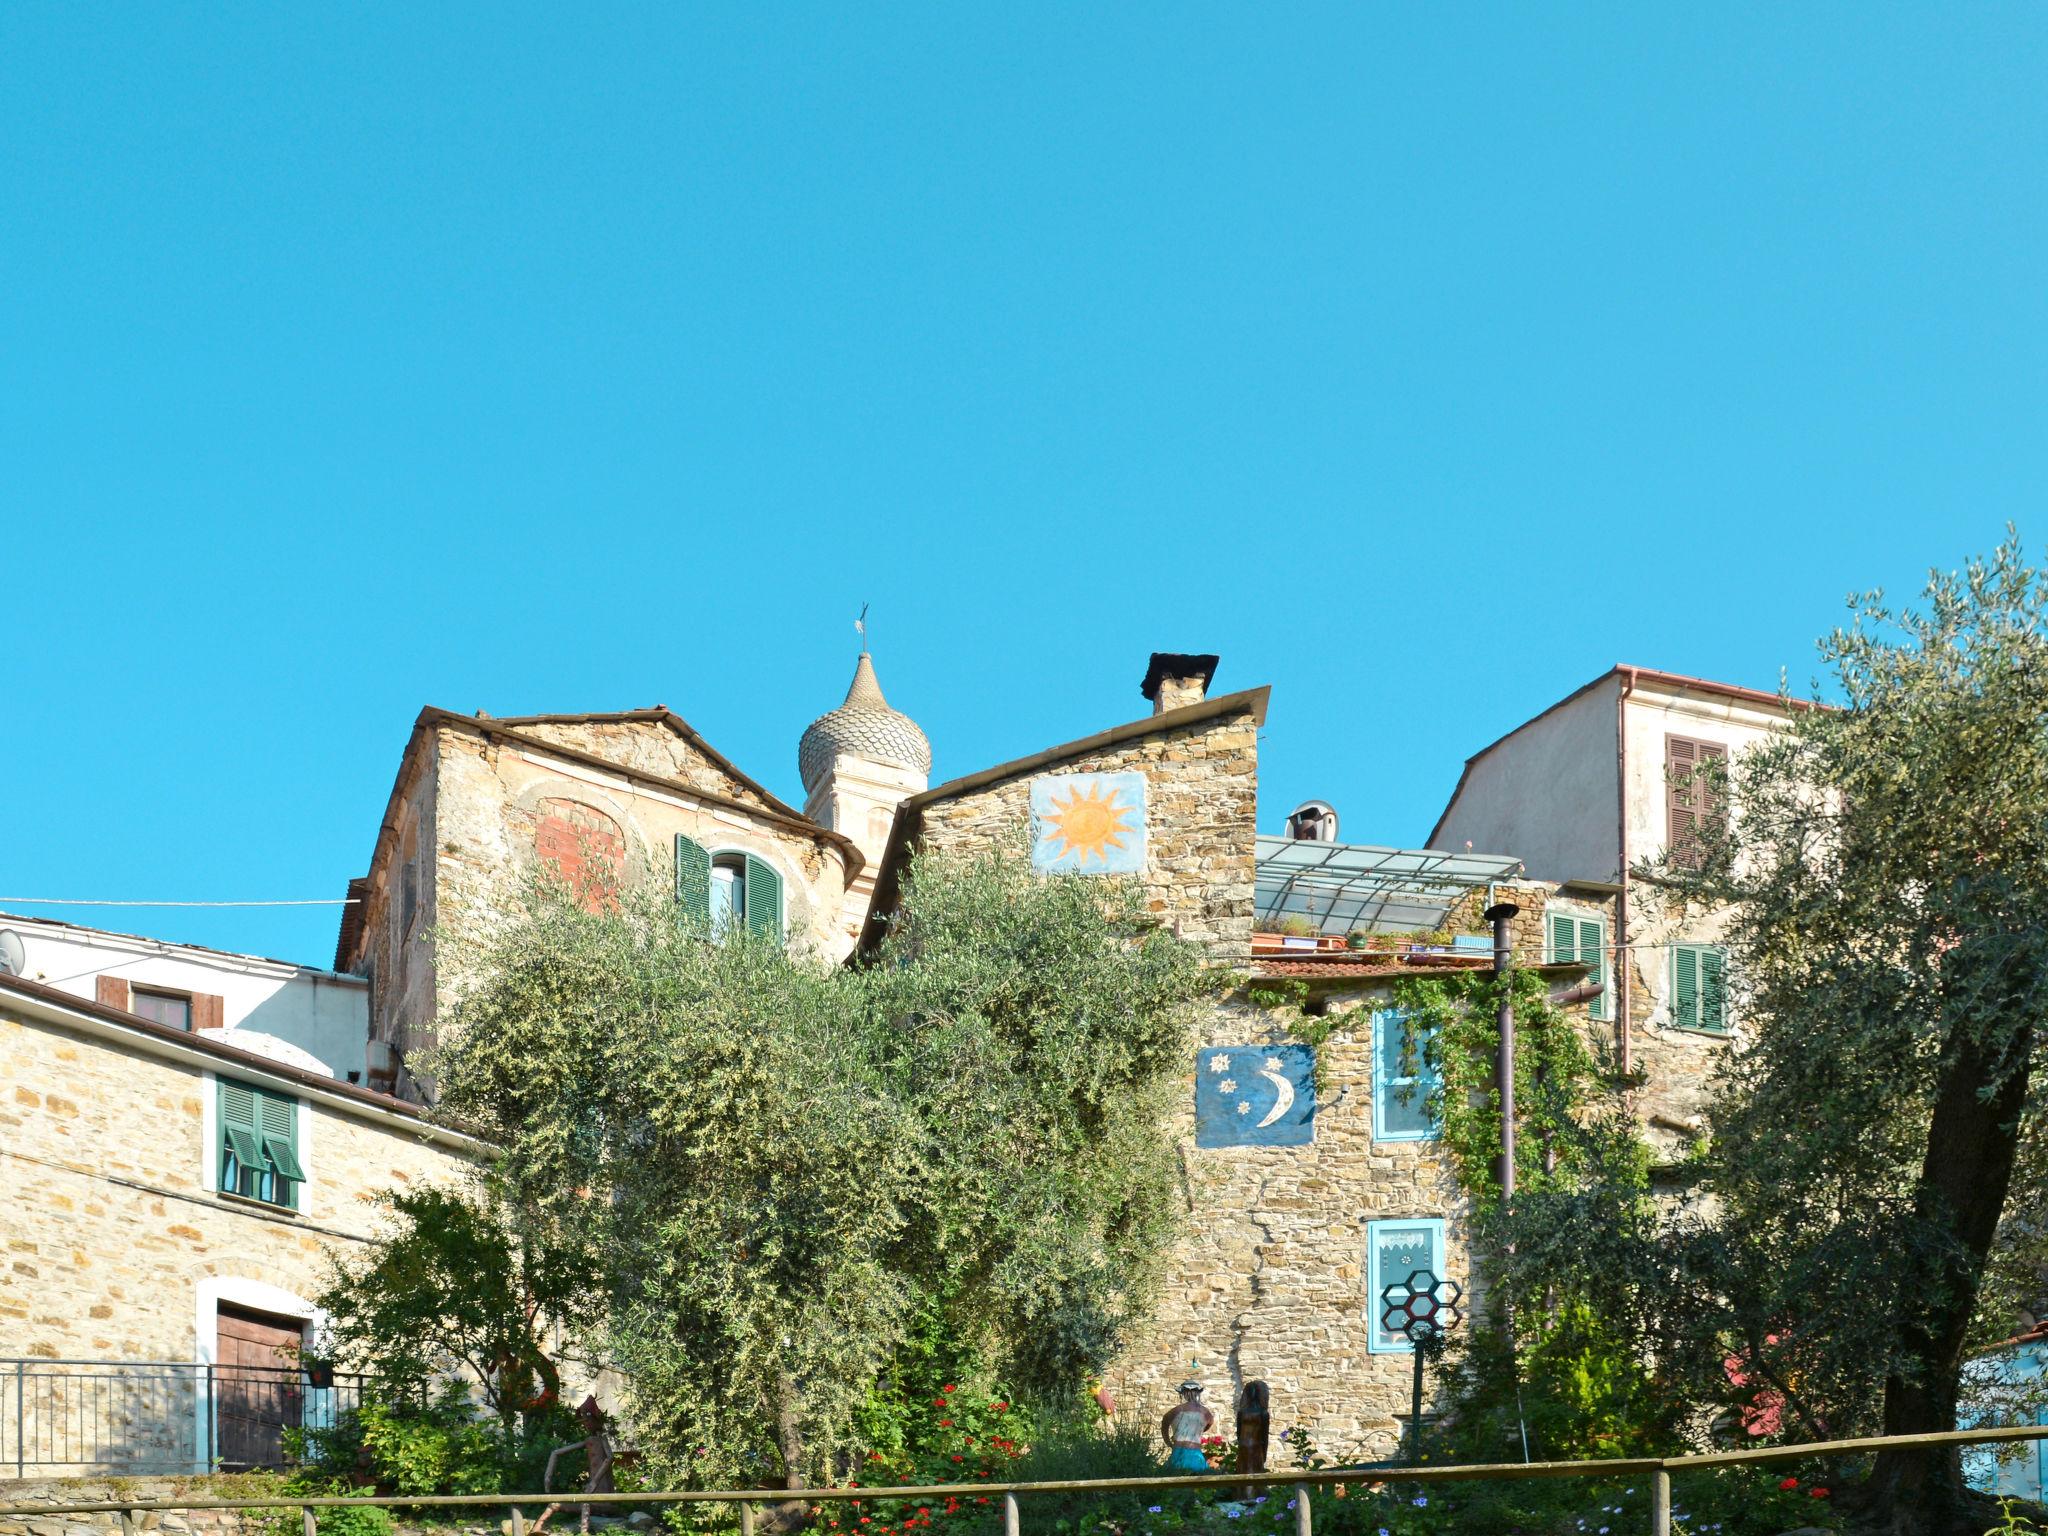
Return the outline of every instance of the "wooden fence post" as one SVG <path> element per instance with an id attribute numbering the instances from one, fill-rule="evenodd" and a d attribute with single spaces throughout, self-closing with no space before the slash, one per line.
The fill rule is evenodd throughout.
<path id="1" fill-rule="evenodd" d="M 1020 1512 L 1015 1493 L 1004 1493 L 1003 1498 L 1003 1526 L 1004 1536 L 1020 1536 Z"/>
<path id="2" fill-rule="evenodd" d="M 1309 1487 L 1305 1484 L 1297 1484 L 1295 1490 L 1295 1528 L 1296 1536 L 1311 1536 L 1311 1512 Z"/>
<path id="3" fill-rule="evenodd" d="M 740 1519 L 742 1536 L 755 1536 L 755 1512 L 753 1504 L 747 1501 L 740 1501 Z"/>
<path id="4" fill-rule="evenodd" d="M 314 1507 L 310 1505 L 301 1505 L 303 1536 L 317 1536 L 317 1519 Z"/>
<path id="5" fill-rule="evenodd" d="M 1670 1473 L 1660 1467 L 1652 1475 L 1652 1536 L 1670 1536 L 1672 1499 Z"/>

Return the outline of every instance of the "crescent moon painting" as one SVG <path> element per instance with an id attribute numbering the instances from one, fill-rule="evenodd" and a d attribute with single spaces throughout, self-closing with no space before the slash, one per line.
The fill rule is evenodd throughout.
<path id="1" fill-rule="evenodd" d="M 1311 1144 L 1314 1131 L 1314 1052 L 1310 1046 L 1292 1043 L 1281 1045 L 1210 1046 L 1197 1053 L 1195 1077 L 1196 1145 L 1202 1148 L 1258 1146 L 1284 1147 Z"/>

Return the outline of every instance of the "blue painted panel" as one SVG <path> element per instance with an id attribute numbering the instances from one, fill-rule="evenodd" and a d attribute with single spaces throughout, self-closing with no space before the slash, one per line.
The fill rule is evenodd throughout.
<path id="1" fill-rule="evenodd" d="M 1141 771 L 1102 774 L 1090 773 L 1041 776 L 1030 783 L 1032 867 L 1040 873 L 1119 874 L 1143 873 L 1146 860 L 1147 779 Z"/>
<path id="2" fill-rule="evenodd" d="M 1413 1353 L 1414 1347 L 1404 1335 L 1388 1334 L 1382 1326 L 1381 1301 L 1383 1289 L 1424 1268 L 1439 1278 L 1445 1277 L 1444 1221 L 1434 1218 L 1376 1220 L 1367 1224 L 1368 1266 L 1368 1299 L 1372 1321 L 1367 1350 L 1371 1353 Z"/>
<path id="3" fill-rule="evenodd" d="M 1303 1044 L 1207 1047 L 1198 1053 L 1195 1102 L 1197 1147 L 1211 1148 L 1239 1146 L 1298 1146 L 1313 1141 L 1315 1098 L 1313 1082 L 1314 1052 Z"/>

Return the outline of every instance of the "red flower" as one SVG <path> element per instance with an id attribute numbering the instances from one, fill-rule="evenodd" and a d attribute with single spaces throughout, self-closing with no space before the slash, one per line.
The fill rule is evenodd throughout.
<path id="1" fill-rule="evenodd" d="M 947 1384 L 942 1386 L 942 1393 L 947 1394 L 952 1394 L 957 1388 L 952 1384 Z"/>
<path id="2" fill-rule="evenodd" d="M 976 1500 L 977 1503 L 985 1504 L 989 1502 L 987 1496 L 978 1496 Z"/>
<path id="3" fill-rule="evenodd" d="M 938 1399 L 933 1399 L 933 1406 L 937 1406 L 943 1408 L 949 1406 L 943 1397 Z"/>
<path id="4" fill-rule="evenodd" d="M 1824 1487 L 1815 1487 L 1809 1490 L 1810 1497 L 1823 1499 L 1829 1497 L 1829 1490 Z"/>
<path id="5" fill-rule="evenodd" d="M 959 1454 L 953 1454 L 950 1459 L 955 1463 L 959 1463 L 964 1460 L 963 1456 Z"/>
<path id="6" fill-rule="evenodd" d="M 952 1419 L 943 1419 L 939 1421 L 940 1427 L 952 1427 L 953 1423 Z"/>
<path id="7" fill-rule="evenodd" d="M 1779 1484 L 1780 1489 L 1789 1491 L 1795 1489 L 1799 1486 L 1797 1477 L 1788 1477 Z"/>

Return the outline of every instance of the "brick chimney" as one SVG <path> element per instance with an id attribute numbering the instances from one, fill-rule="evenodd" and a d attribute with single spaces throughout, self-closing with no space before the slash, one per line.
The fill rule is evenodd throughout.
<path id="1" fill-rule="evenodd" d="M 1217 654 L 1152 653 L 1141 688 L 1142 695 L 1152 703 L 1155 715 L 1203 701 L 1219 661 Z"/>

